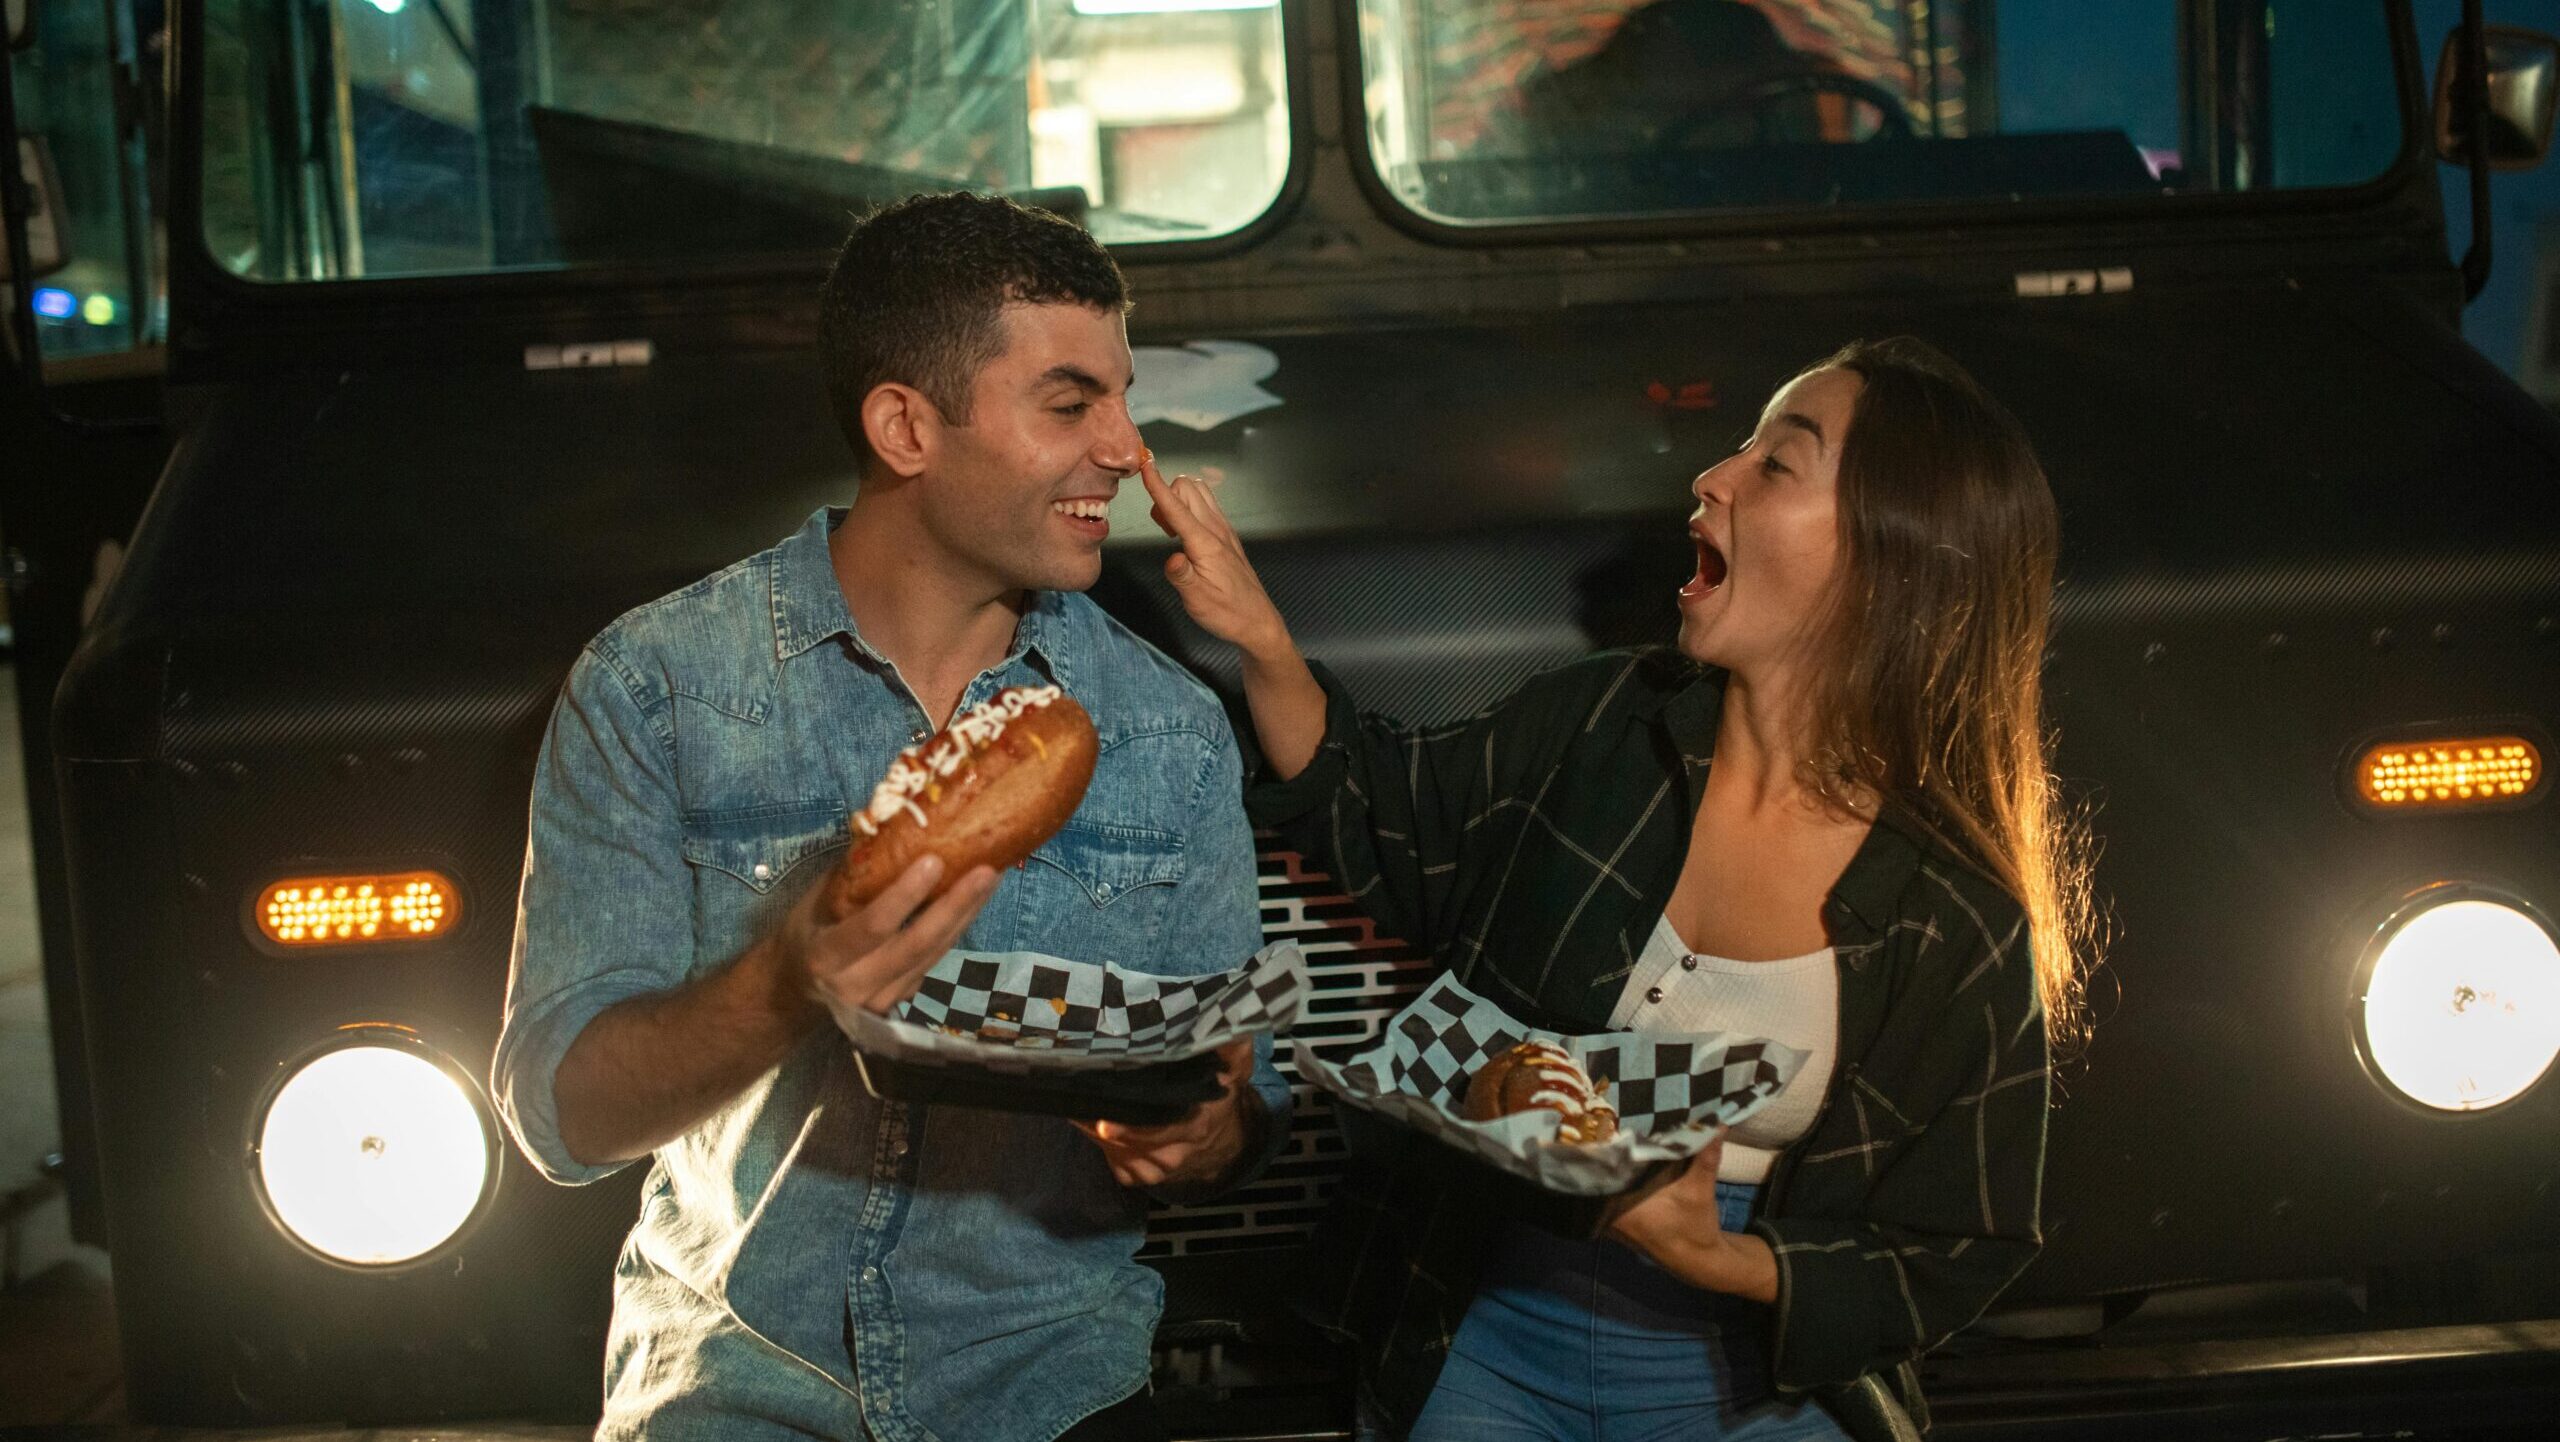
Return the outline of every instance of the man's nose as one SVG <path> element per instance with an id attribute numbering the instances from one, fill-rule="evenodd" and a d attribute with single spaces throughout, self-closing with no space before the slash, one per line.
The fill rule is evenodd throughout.
<path id="1" fill-rule="evenodd" d="M 1139 470 L 1145 451 L 1143 439 L 1124 402 L 1116 401 L 1106 408 L 1107 417 L 1091 455 L 1096 465 L 1117 474 L 1125 475 Z"/>

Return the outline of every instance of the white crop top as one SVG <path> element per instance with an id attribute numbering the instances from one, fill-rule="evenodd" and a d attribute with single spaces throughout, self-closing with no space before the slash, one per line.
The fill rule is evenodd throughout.
<path id="1" fill-rule="evenodd" d="M 1610 1027 L 1641 1032 L 1715 1032 L 1767 1038 L 1808 1054 L 1802 1070 L 1767 1106 L 1727 1132 L 1718 1180 L 1758 1184 L 1765 1179 L 1778 1152 L 1802 1138 L 1811 1127 L 1835 1065 L 1839 983 L 1831 948 L 1780 961 L 1741 961 L 1690 952 L 1666 917 L 1657 922 L 1611 1016 Z"/>

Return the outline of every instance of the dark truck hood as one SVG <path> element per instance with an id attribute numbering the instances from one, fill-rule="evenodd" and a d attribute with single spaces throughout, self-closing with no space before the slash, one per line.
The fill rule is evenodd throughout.
<path id="1" fill-rule="evenodd" d="M 1241 337 L 1277 359 L 1261 386 L 1281 403 L 1200 430 L 1158 421 L 1146 433 L 1169 467 L 1222 467 L 1226 501 L 1306 643 L 1377 706 L 1417 721 L 1457 715 L 1585 646 L 1669 638 L 1689 477 L 1740 442 L 1773 387 L 1847 338 L 1913 332 L 1944 346 L 2017 411 L 2040 447 L 2062 505 L 2067 557 L 2051 698 L 2066 775 L 2096 801 L 2118 938 L 2099 986 L 2101 1029 L 2055 1118 L 2049 1252 L 2024 1294 L 2075 1295 L 2166 1281 L 2335 1269 L 2381 1253 L 2459 1255 L 2549 1227 L 2559 1087 L 2497 1115 L 2445 1121 L 2392 1103 L 2358 1072 L 2338 1018 L 2349 998 L 2338 938 L 2368 902 L 2435 873 L 2487 869 L 2560 905 L 2550 807 L 2475 821 L 2377 825 L 2348 814 L 2333 785 L 2343 747 L 2379 726 L 2444 717 L 2559 713 L 2560 429 L 2433 318 L 2386 296 L 2271 285 L 2025 300 L 2004 291 L 1860 301 L 1783 298 L 1564 313 L 1505 325 Z M 63 697 L 63 754 L 218 765 L 227 746 L 287 743 L 354 756 L 475 736 L 528 762 L 556 686 L 582 641 L 617 614 L 772 543 L 853 483 L 806 352 L 692 353 L 670 339 L 644 368 L 526 371 L 509 352 L 482 368 L 293 378 L 206 393 Z M 1214 674 L 1227 662 L 1179 621 L 1133 507 L 1098 597 L 1143 633 Z"/>
<path id="2" fill-rule="evenodd" d="M 1228 474 L 1227 504 L 1249 535 L 1433 534 L 1686 510 L 1688 478 L 1740 442 L 1775 385 L 1846 338 L 1913 332 L 1952 352 L 2025 420 L 2064 509 L 2068 597 L 2135 582 L 2226 593 L 2236 578 L 2373 561 L 2380 585 L 2416 586 L 2430 559 L 2541 551 L 2560 530 L 2560 428 L 2429 316 L 2382 292 L 2321 296 L 2289 285 L 2024 300 L 2006 294 L 1858 302 L 1795 297 L 1577 312 L 1519 325 L 1249 337 L 1278 363 L 1258 384 L 1281 403 L 1203 431 L 1163 420 L 1147 436 L 1168 464 L 1216 464 Z M 703 355 L 664 342 L 646 367 L 528 371 L 502 352 L 483 368 L 306 377 L 214 392 L 144 530 L 160 609 L 211 629 L 234 619 L 481 615 L 584 632 L 625 606 L 771 543 L 819 503 L 850 497 L 852 465 L 824 407 L 813 356 L 797 349 Z M 111 617 L 140 623 L 127 596 Z M 1142 388 L 1154 363 L 1140 334 Z"/>

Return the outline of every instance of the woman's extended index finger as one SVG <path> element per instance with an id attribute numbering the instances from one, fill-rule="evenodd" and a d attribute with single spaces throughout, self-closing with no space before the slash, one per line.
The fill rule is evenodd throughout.
<path id="1" fill-rule="evenodd" d="M 1176 493 L 1189 505 L 1193 518 L 1230 538 L 1237 536 L 1232 523 L 1226 515 L 1212 487 L 1201 477 L 1181 477 L 1190 484 L 1177 487 Z"/>
<path id="2" fill-rule="evenodd" d="M 1179 541 L 1189 541 L 1188 530 L 1194 523 L 1190 512 L 1160 475 L 1150 451 L 1142 461 L 1138 475 L 1152 503 L 1151 516 L 1166 533 Z"/>

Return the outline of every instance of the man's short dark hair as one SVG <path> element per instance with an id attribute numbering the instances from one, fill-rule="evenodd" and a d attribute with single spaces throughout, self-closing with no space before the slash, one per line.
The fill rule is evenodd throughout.
<path id="1" fill-rule="evenodd" d="M 1062 218 L 999 197 L 949 192 L 915 196 L 892 203 L 857 221 L 823 284 L 819 322 L 819 340 L 831 408 L 859 458 L 872 456 L 859 411 L 865 397 L 880 384 L 897 381 L 921 391 L 950 422 L 968 423 L 973 379 L 1004 347 L 1001 313 L 1007 303 L 1076 303 L 1119 313 L 1128 307 L 1125 281 L 1112 257 L 1090 234 Z"/>

